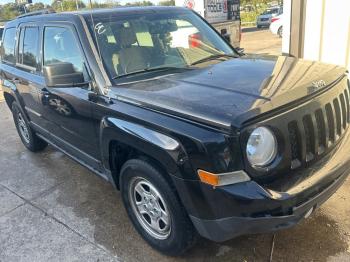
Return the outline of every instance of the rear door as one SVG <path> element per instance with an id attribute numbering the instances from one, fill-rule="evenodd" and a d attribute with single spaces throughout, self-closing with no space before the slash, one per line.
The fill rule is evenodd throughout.
<path id="1" fill-rule="evenodd" d="M 26 110 L 31 121 L 36 123 L 40 122 L 40 117 L 39 113 L 40 107 L 39 94 L 44 81 L 41 75 L 40 46 L 40 29 L 40 25 L 33 23 L 28 24 L 22 24 L 19 28 L 17 37 L 18 41 L 17 49 L 16 68 L 15 76 L 12 80 L 17 84 L 17 88 L 23 101 Z"/>
<path id="2" fill-rule="evenodd" d="M 17 28 L 8 28 L 5 30 L 4 43 L 2 50 L 2 69 L 3 85 L 17 92 L 18 101 L 21 103 L 22 108 L 25 108 L 28 114 L 30 120 L 36 122 L 40 120 L 38 116 L 38 91 L 43 83 L 43 80 L 40 76 L 39 42 L 38 40 L 40 36 L 40 29 L 38 25 L 34 23 L 29 23 L 31 24 L 22 25 Z"/>

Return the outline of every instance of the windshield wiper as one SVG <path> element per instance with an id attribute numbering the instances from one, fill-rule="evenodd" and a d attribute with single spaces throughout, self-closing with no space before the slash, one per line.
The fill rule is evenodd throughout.
<path id="1" fill-rule="evenodd" d="M 239 58 L 235 55 L 227 54 L 214 54 L 199 60 L 192 63 L 191 66 L 206 62 L 211 60 L 215 60 L 221 58 Z"/>
<path id="2" fill-rule="evenodd" d="M 185 69 L 191 69 L 187 67 L 172 67 L 168 66 L 166 67 L 161 67 L 147 68 L 140 70 L 129 73 L 123 75 L 119 75 L 112 78 L 113 80 L 127 77 L 140 74 L 151 72 L 162 71 Z"/>

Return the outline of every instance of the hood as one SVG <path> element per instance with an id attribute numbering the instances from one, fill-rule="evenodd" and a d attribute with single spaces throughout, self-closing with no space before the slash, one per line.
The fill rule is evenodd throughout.
<path id="1" fill-rule="evenodd" d="M 210 65 L 203 68 L 184 71 L 177 73 L 159 76 L 141 81 L 121 84 L 111 89 L 112 96 L 123 101 L 129 101 L 144 107 L 150 108 L 190 119 L 221 128 L 239 127 L 250 119 L 304 97 L 321 91 L 325 83 L 329 85 L 344 75 L 345 69 L 341 67 L 303 60 L 285 56 L 275 57 L 247 56 L 243 58 L 231 59 L 227 61 Z M 315 85 L 321 81 L 323 86 Z"/>

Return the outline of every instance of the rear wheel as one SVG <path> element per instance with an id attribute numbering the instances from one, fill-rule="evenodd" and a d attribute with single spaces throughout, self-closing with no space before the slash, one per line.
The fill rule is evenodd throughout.
<path id="1" fill-rule="evenodd" d="M 123 166 L 121 173 L 121 188 L 123 200 L 127 212 L 135 227 L 142 237 L 154 248 L 167 255 L 177 256 L 183 253 L 195 244 L 197 234 L 191 222 L 174 189 L 165 178 L 163 172 L 154 165 L 145 161 L 137 159 L 127 161 Z"/>
<path id="2" fill-rule="evenodd" d="M 15 124 L 18 133 L 23 143 L 27 149 L 33 152 L 37 152 L 42 150 L 46 148 L 47 147 L 47 143 L 38 137 L 34 132 L 30 126 L 28 122 L 21 111 L 17 103 L 13 101 L 12 106 L 12 111 Z"/>

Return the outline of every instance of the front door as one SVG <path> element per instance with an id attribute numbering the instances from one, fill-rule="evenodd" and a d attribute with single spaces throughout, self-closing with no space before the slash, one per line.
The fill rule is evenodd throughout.
<path id="1" fill-rule="evenodd" d="M 43 68 L 56 63 L 71 63 L 77 73 L 83 73 L 87 84 L 78 87 L 74 86 L 68 86 L 62 87 L 58 86 L 52 87 L 42 86 L 40 94 L 41 109 L 40 113 L 43 123 L 48 123 L 48 130 L 49 134 L 60 147 L 72 155 L 77 157 L 81 160 L 96 169 L 100 171 L 100 153 L 96 139 L 96 134 L 92 120 L 92 103 L 89 99 L 88 95 L 90 91 L 89 74 L 86 69 L 86 60 L 79 41 L 74 27 L 68 24 L 64 25 L 47 24 L 43 26 L 42 59 Z"/>

